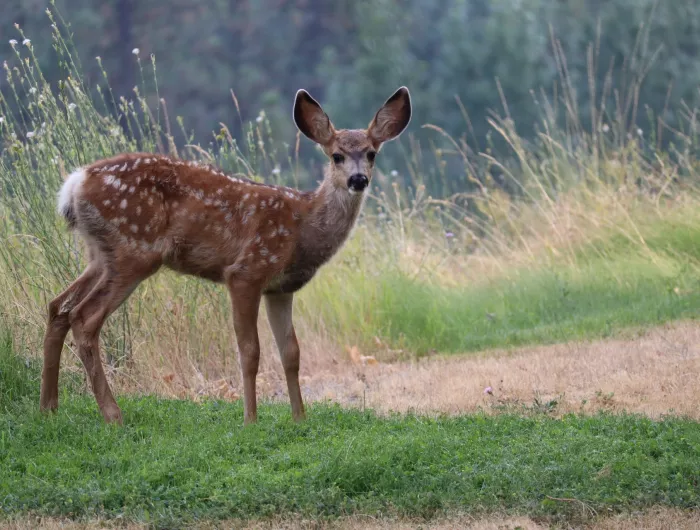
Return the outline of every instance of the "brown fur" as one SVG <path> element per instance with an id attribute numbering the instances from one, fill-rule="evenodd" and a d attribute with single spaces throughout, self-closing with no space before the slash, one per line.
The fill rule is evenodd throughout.
<path id="1" fill-rule="evenodd" d="M 314 192 L 302 192 L 284 187 L 270 186 L 226 175 L 215 168 L 145 153 L 123 154 L 95 163 L 70 175 L 61 192 L 59 208 L 68 221 L 83 237 L 89 248 L 89 263 L 84 273 L 49 305 L 49 316 L 44 345 L 44 369 L 42 377 L 41 409 L 54 411 L 58 405 L 58 374 L 61 351 L 68 329 L 72 330 L 98 404 L 106 421 L 122 422 L 122 415 L 104 375 L 99 350 L 99 334 L 106 318 L 125 301 L 138 284 L 164 266 L 179 272 L 226 284 L 231 295 L 235 329 L 244 384 L 245 423 L 256 422 L 256 378 L 259 360 L 258 315 L 261 298 L 265 297 L 268 316 L 279 349 L 287 380 L 293 417 L 299 421 L 305 414 L 298 380 L 299 349 L 292 321 L 293 293 L 307 283 L 338 250 L 351 231 L 363 203 L 364 193 L 351 193 L 347 183 L 351 175 L 361 174 L 370 179 L 373 163 L 371 156 L 385 142 L 398 136 L 410 121 L 410 98 L 407 90 L 401 87 L 376 114 L 367 130 L 336 130 L 320 106 L 305 91 L 298 91 L 293 114 L 300 131 L 321 145 L 331 159 L 323 184 Z M 341 162 L 332 160 L 334 155 L 344 157 Z"/>

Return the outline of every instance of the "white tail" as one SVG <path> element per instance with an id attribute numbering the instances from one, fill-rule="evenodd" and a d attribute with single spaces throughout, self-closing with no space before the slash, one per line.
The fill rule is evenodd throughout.
<path id="1" fill-rule="evenodd" d="M 164 266 L 180 272 L 227 284 L 232 299 L 235 330 L 244 384 L 245 423 L 256 421 L 256 383 L 259 355 L 257 320 L 261 298 L 265 297 L 268 315 L 285 371 L 294 419 L 302 419 L 305 414 L 298 380 L 299 349 L 292 322 L 293 293 L 306 284 L 340 247 L 352 229 L 363 202 L 365 188 L 370 184 L 374 158 L 382 143 L 399 136 L 410 120 L 410 99 L 407 89 L 401 87 L 376 114 L 367 130 L 336 130 L 320 106 L 304 90 L 297 93 L 293 116 L 301 132 L 320 144 L 331 160 L 322 185 L 314 192 L 302 192 L 225 175 L 215 168 L 145 153 L 125 154 L 96 162 L 69 175 L 59 194 L 59 211 L 82 236 L 88 246 L 88 265 L 84 273 L 49 305 L 49 319 L 44 345 L 41 408 L 50 411 L 58 407 L 58 373 L 62 348 L 68 329 L 72 330 L 104 420 L 121 422 L 122 417 L 103 372 L 99 351 L 99 334 L 106 318 L 123 303 L 138 284 Z"/>

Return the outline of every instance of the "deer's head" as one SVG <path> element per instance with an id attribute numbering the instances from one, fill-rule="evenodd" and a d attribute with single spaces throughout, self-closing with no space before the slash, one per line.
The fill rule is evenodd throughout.
<path id="1" fill-rule="evenodd" d="M 301 132 L 310 139 L 319 144 L 330 160 L 330 169 L 327 176 L 335 188 L 347 190 L 350 194 L 363 192 L 371 181 L 375 158 L 383 143 L 394 139 L 399 136 L 409 123 L 411 115 L 411 104 L 409 92 L 406 87 L 401 87 L 391 96 L 377 112 L 366 129 L 335 129 L 327 114 L 323 110 L 319 103 L 304 90 L 297 91 L 294 107 L 294 121 Z"/>

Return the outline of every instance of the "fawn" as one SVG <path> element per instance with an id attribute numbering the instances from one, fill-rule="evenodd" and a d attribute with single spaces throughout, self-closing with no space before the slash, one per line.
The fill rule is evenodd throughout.
<path id="1" fill-rule="evenodd" d="M 67 333 L 71 329 L 104 421 L 122 423 L 122 415 L 105 377 L 99 350 L 99 333 L 107 317 L 116 310 L 139 284 L 162 267 L 225 284 L 229 290 L 244 387 L 244 425 L 257 421 L 256 378 L 259 362 L 259 342 L 257 324 L 260 302 L 264 296 L 268 318 L 283 364 L 294 421 L 304 419 L 305 413 L 299 383 L 300 351 L 292 321 L 293 293 L 303 287 L 323 264 L 337 252 L 351 231 L 363 204 L 366 190 L 371 180 L 375 157 L 382 144 L 397 137 L 407 126 L 411 117 L 410 91 L 401 86 L 377 112 L 366 130 L 337 130 L 319 104 L 304 90 L 297 91 L 293 111 L 294 122 L 302 134 L 320 145 L 330 160 L 323 181 L 315 191 L 304 192 L 229 176 L 215 168 L 158 155 L 143 153 L 119 154 L 70 173 L 58 196 L 59 212 L 82 237 L 87 245 L 88 265 L 82 274 L 62 293 L 49 304 L 40 401 L 41 410 L 55 410 L 58 406 L 58 380 L 61 352 Z"/>

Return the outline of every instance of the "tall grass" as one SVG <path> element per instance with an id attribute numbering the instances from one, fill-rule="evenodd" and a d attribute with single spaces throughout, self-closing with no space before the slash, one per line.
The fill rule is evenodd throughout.
<path id="1" fill-rule="evenodd" d="M 520 138 L 506 111 L 492 120 L 493 132 L 509 150 L 502 156 L 489 148 L 477 153 L 465 139 L 447 137 L 438 126 L 429 126 L 441 143 L 430 160 L 417 155 L 421 147 L 409 139 L 409 175 L 398 175 L 379 164 L 374 192 L 351 242 L 298 297 L 297 321 L 305 340 L 394 352 L 461 351 L 538 341 L 547 342 L 611 334 L 622 327 L 697 316 L 699 282 L 700 204 L 695 153 L 696 113 L 684 111 L 686 130 L 667 131 L 659 118 L 647 131 L 637 130 L 633 96 L 642 78 L 634 78 L 610 113 L 602 107 L 593 112 L 593 130 L 584 130 L 566 77 L 564 59 L 558 54 L 563 77 L 557 98 L 539 97 L 536 102 L 542 109 L 540 133 L 533 143 Z M 10 88 L 0 96 L 0 240 L 0 325 L 11 331 L 15 340 L 38 350 L 48 301 L 79 273 L 84 263 L 81 243 L 67 231 L 55 211 L 55 196 L 64 176 L 74 167 L 122 151 L 146 150 L 211 161 L 232 172 L 267 181 L 309 185 L 312 178 L 298 158 L 296 147 L 273 145 L 266 117 L 244 125 L 243 143 L 238 143 L 224 124 L 205 145 L 193 143 L 180 119 L 171 120 L 157 92 L 155 63 L 138 60 L 143 82 L 130 99 L 114 97 L 106 80 L 93 88 L 83 82 L 76 54 L 62 22 L 49 12 L 54 50 L 65 75 L 56 86 L 48 86 L 30 44 L 19 30 L 13 66 L 5 66 Z M 132 360 L 134 351 L 162 364 L 199 366 L 212 358 L 227 366 L 232 344 L 228 297 L 219 286 L 165 272 L 146 282 L 110 321 L 103 339 L 109 364 Z M 422 174 L 447 179 L 457 170 L 467 177 L 473 189 L 438 199 L 426 194 Z M 660 131 L 671 142 L 661 149 Z"/>

